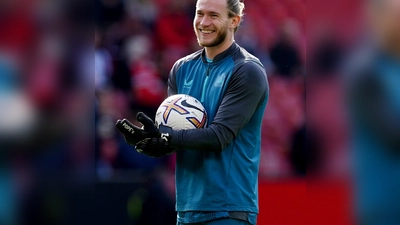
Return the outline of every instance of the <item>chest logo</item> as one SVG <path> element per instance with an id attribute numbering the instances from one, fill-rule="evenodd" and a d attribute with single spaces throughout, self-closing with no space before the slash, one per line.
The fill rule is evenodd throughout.
<path id="1" fill-rule="evenodd" d="M 184 87 L 186 87 L 187 88 L 192 86 L 193 80 L 187 81 L 186 79 L 184 82 Z"/>
<path id="2" fill-rule="evenodd" d="M 214 85 L 215 86 L 222 86 L 224 84 L 225 80 L 227 74 L 225 73 L 221 73 L 223 74 L 220 74 L 218 78 L 215 80 Z"/>

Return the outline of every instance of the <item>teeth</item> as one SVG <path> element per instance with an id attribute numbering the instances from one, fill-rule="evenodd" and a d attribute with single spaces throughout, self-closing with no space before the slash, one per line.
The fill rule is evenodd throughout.
<path id="1" fill-rule="evenodd" d="M 202 33 L 209 34 L 213 32 L 214 31 L 208 30 L 201 30 Z"/>

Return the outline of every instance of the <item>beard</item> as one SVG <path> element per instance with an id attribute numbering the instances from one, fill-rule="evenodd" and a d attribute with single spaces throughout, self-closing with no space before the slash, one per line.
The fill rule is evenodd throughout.
<path id="1" fill-rule="evenodd" d="M 227 35 L 228 28 L 227 27 L 223 27 L 220 32 L 217 33 L 217 37 L 210 41 L 201 41 L 199 36 L 201 32 L 196 28 L 195 27 L 195 32 L 197 37 L 197 41 L 200 46 L 203 47 L 213 47 L 217 46 L 222 43 L 226 39 Z"/>

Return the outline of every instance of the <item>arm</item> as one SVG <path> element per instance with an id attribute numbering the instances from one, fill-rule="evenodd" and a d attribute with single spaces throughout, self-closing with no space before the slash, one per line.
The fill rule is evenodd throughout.
<path id="1" fill-rule="evenodd" d="M 248 122 L 257 108 L 264 100 L 267 96 L 268 92 L 268 85 L 265 70 L 258 64 L 251 62 L 247 62 L 236 69 L 228 85 L 228 88 L 216 115 L 209 127 L 202 129 L 171 131 L 170 145 L 175 148 L 180 149 L 202 150 L 217 151 L 221 151 L 237 136 L 240 131 Z M 174 79 L 174 74 L 170 74 L 168 93 L 173 95 L 176 91 Z"/>
<path id="2" fill-rule="evenodd" d="M 137 120 L 144 125 L 142 128 L 135 126 L 125 119 L 117 121 L 116 126 L 120 132 L 124 135 L 126 142 L 136 147 L 138 152 L 154 157 L 158 157 L 172 153 L 177 149 L 184 149 L 214 151 L 220 152 L 237 136 L 242 128 L 246 125 L 253 115 L 255 111 L 267 97 L 268 93 L 268 85 L 265 71 L 262 66 L 252 62 L 238 66 L 234 71 L 225 95 L 214 119 L 209 127 L 201 129 L 185 130 L 174 131 L 170 127 L 162 126 L 157 128 L 152 120 L 142 113 L 138 113 Z M 169 95 L 177 93 L 174 69 L 173 69 L 170 76 L 168 89 Z"/>

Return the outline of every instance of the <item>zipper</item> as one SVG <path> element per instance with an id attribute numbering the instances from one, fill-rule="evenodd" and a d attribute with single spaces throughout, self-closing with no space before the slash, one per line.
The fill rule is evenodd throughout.
<path id="1" fill-rule="evenodd" d="M 209 72 L 210 68 L 208 63 L 206 74 L 206 75 L 203 85 L 202 89 L 201 100 L 200 100 L 202 104 L 204 104 L 205 92 L 206 86 L 208 82 L 209 76 Z"/>

